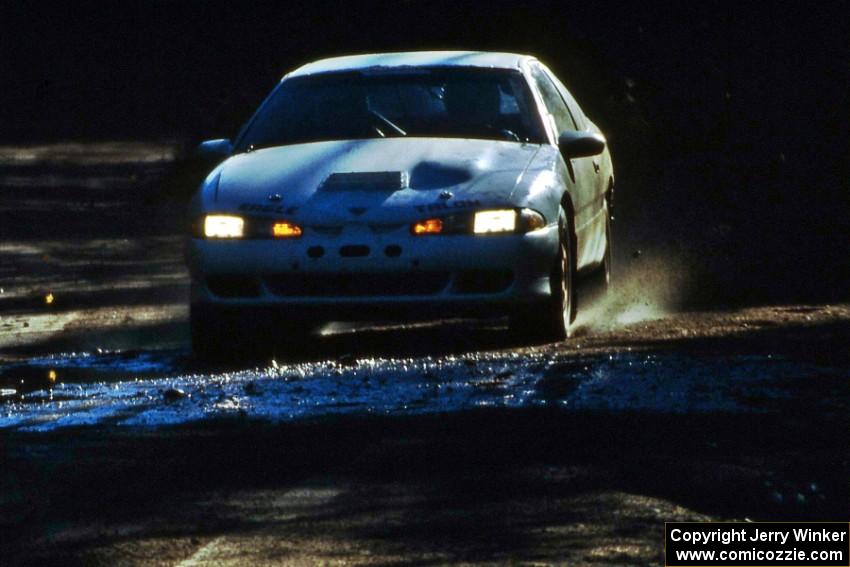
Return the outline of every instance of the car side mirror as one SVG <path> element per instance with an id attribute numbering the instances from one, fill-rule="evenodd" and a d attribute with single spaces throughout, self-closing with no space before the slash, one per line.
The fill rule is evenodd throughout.
<path id="1" fill-rule="evenodd" d="M 600 133 L 572 131 L 566 131 L 561 133 L 558 139 L 558 145 L 561 152 L 565 159 L 588 157 L 600 154 L 604 151 L 606 144 L 605 138 Z"/>
<path id="2" fill-rule="evenodd" d="M 213 158 L 222 159 L 228 157 L 232 153 L 233 147 L 230 139 L 213 139 L 204 141 L 198 146 L 195 152 L 197 156 L 204 158 Z"/>

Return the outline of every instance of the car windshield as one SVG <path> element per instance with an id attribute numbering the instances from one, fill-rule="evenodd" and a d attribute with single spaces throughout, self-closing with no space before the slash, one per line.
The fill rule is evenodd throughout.
<path id="1" fill-rule="evenodd" d="M 329 73 L 285 79 L 262 107 L 239 140 L 237 152 L 258 148 L 310 142 L 408 136 L 423 137 L 491 139 L 519 142 L 543 143 L 543 129 L 526 82 L 519 72 L 511 70 L 424 68 L 388 71 Z"/>

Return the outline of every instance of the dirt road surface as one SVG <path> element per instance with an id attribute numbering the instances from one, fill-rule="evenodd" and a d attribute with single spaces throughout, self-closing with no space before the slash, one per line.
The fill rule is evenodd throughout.
<path id="1" fill-rule="evenodd" d="M 528 345 L 506 333 L 500 322 L 449 321 L 411 326 L 333 325 L 294 355 L 255 357 L 213 367 L 193 359 L 187 342 L 187 276 L 181 259 L 182 202 L 162 191 L 160 183 L 179 149 L 171 143 L 102 143 L 0 148 L 0 563 L 33 565 L 382 564 L 509 563 L 591 565 L 659 565 L 663 557 L 663 522 L 679 520 L 847 520 L 850 504 L 848 426 L 850 363 L 850 304 L 688 307 L 679 294 L 685 275 L 670 258 L 624 255 L 615 294 L 583 307 L 576 336 L 560 344 Z"/>

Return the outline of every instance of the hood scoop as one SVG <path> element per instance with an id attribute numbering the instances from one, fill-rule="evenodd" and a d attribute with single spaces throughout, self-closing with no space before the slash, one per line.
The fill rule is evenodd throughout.
<path id="1" fill-rule="evenodd" d="M 374 192 L 391 192 L 403 189 L 408 187 L 408 177 L 405 171 L 387 171 L 385 172 L 341 172 L 333 173 L 326 178 L 319 187 L 320 191 L 339 192 L 357 191 Z"/>

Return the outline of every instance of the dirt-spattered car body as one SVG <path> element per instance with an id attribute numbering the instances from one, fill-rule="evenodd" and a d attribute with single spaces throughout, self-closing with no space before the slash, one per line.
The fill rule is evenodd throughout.
<path id="1" fill-rule="evenodd" d="M 288 323 L 369 318 L 402 319 L 415 316 L 510 315 L 516 328 L 555 339 L 566 336 L 575 313 L 575 276 L 580 272 L 598 271 L 607 284 L 610 265 L 609 209 L 614 180 L 610 156 L 599 129 L 585 116 L 565 87 L 534 57 L 510 54 L 466 52 L 425 52 L 341 57 L 310 63 L 285 76 L 234 141 L 209 141 L 201 147 L 228 155 L 209 175 L 190 204 L 193 231 L 186 250 L 192 278 L 193 334 L 197 350 L 206 350 L 221 328 L 238 321 L 258 322 L 249 312 L 272 315 L 269 332 Z"/>

